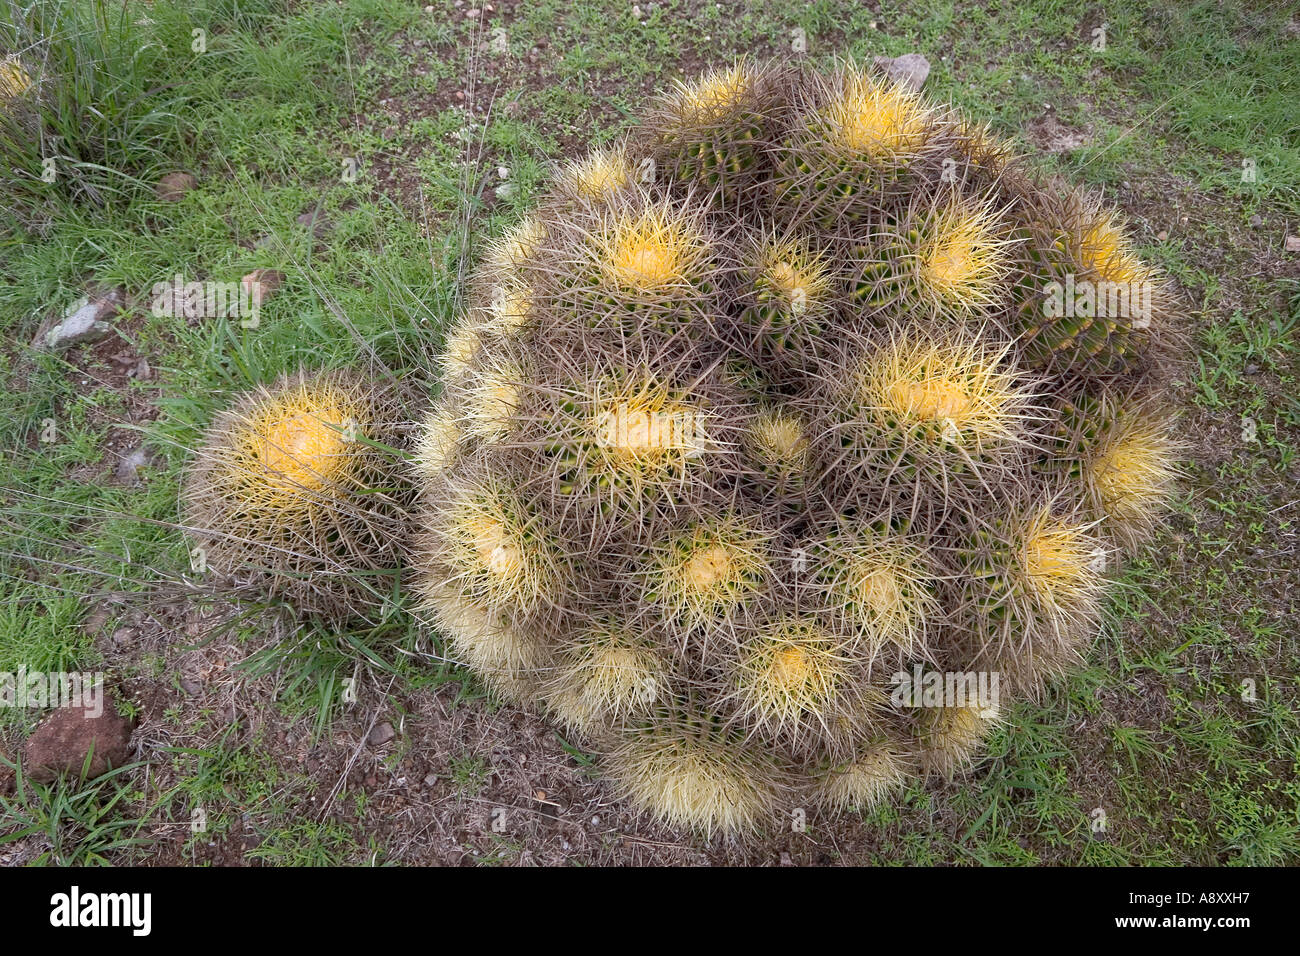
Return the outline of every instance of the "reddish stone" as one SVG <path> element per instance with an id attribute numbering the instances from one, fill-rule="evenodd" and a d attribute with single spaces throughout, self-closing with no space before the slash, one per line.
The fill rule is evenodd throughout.
<path id="1" fill-rule="evenodd" d="M 130 721 L 117 713 L 111 695 L 106 694 L 103 703 L 103 713 L 94 718 L 82 705 L 61 707 L 52 712 L 37 728 L 25 743 L 23 764 L 26 777 L 37 782 L 50 782 L 64 770 L 74 777 L 79 776 L 93 743 L 93 754 L 88 771 L 88 778 L 98 777 L 114 767 L 119 767 L 128 763 L 128 744 L 131 731 Z"/>

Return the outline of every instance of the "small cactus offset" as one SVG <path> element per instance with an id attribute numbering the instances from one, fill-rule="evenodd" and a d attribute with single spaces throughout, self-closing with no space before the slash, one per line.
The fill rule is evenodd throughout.
<path id="1" fill-rule="evenodd" d="M 711 71 L 690 82 L 678 80 L 649 109 L 640 126 L 636 143 L 644 155 L 638 160 L 639 180 L 646 183 L 662 178 L 669 189 L 674 186 L 698 194 L 716 206 L 741 212 L 750 210 L 770 183 L 771 174 L 766 135 L 785 107 L 783 98 L 790 91 L 777 70 L 742 60 L 732 65 Z"/>
<path id="2" fill-rule="evenodd" d="M 1116 213 L 1102 206 L 1096 198 L 1074 190 L 1059 196 L 1056 189 L 1044 188 L 1029 177 L 1017 185 L 1013 200 L 1022 217 L 1018 235 L 1023 241 L 1024 254 L 1014 292 L 1017 321 L 1014 326 L 1024 345 L 1027 364 L 1062 375 L 1117 379 L 1148 361 L 1163 356 L 1173 338 L 1168 326 L 1171 303 L 1156 271 L 1137 256 Z"/>
<path id="3" fill-rule="evenodd" d="M 243 394 L 214 420 L 190 467 L 181 495 L 184 524 L 192 540 L 193 569 L 201 581 L 217 582 L 226 598 L 241 592 L 284 600 L 301 611 L 341 620 L 380 604 L 396 589 L 402 556 L 397 545 L 403 536 L 409 483 L 395 446 L 399 444 L 392 390 L 350 371 L 298 372 Z M 435 449 L 426 445 L 424 460 L 431 459 Z"/>
<path id="4" fill-rule="evenodd" d="M 1155 530 L 1175 484 L 1177 447 L 1156 402 L 1156 375 L 1169 351 L 1169 297 L 1129 244 L 1118 218 L 1093 199 L 1037 178 L 991 132 L 849 61 L 829 72 L 742 61 L 670 90 L 627 138 L 568 165 L 530 216 L 493 244 L 465 290 L 465 316 L 447 333 L 442 395 L 423 421 L 412 458 L 419 503 L 411 562 L 419 603 L 459 658 L 500 696 L 540 710 L 599 754 L 618 791 L 662 821 L 709 834 L 760 830 L 796 813 L 872 807 L 918 775 L 953 776 L 974 761 L 1015 696 L 1031 696 L 1083 656 L 1097 629 L 1115 564 Z M 1079 311 L 1079 293 L 1090 288 L 1098 307 Z"/>

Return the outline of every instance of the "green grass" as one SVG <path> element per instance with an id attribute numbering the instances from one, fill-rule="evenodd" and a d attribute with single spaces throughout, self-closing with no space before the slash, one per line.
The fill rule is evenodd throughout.
<path id="1" fill-rule="evenodd" d="M 482 790 L 490 771 L 489 765 L 483 757 L 462 754 L 450 760 L 450 776 L 453 784 L 458 791 L 468 796 L 475 796 Z"/>
<path id="2" fill-rule="evenodd" d="M 551 164 L 617 133 L 656 86 L 740 51 L 788 54 L 792 29 L 804 30 L 813 59 L 924 51 L 934 69 L 926 87 L 1035 152 L 1027 127 L 1051 104 L 1059 122 L 1089 134 L 1081 149 L 1039 158 L 1043 166 L 1102 189 L 1128 212 L 1144 255 L 1174 276 L 1185 294 L 1188 359 L 1176 396 L 1191 448 L 1183 496 L 1166 536 L 1127 572 L 1085 668 L 1039 703 L 1017 703 L 976 773 L 961 787 L 918 786 L 863 817 L 878 842 L 845 859 L 868 863 L 1293 864 L 1300 858 L 1300 756 L 1294 495 L 1300 422 L 1300 286 L 1277 264 L 1284 231 L 1300 220 L 1300 46 L 1295 13 L 1264 4 L 1146 1 L 1106 11 L 1107 49 L 1090 47 L 1103 13 L 1062 0 L 984 3 L 783 1 L 759 5 L 660 3 L 638 23 L 627 4 L 544 0 L 475 22 L 454 6 L 363 0 L 318 4 L 254 0 L 155 1 L 144 24 L 110 3 L 50 2 L 27 8 L 10 0 L 0 10 L 0 49 L 46 64 L 37 114 L 0 123 L 0 162 L 8 203 L 0 227 L 0 321 L 5 331 L 0 416 L 11 425 L 0 467 L 0 569 L 9 599 L 0 611 L 0 670 L 104 668 L 105 650 L 84 620 L 102 602 L 109 634 L 149 588 L 178 588 L 189 571 L 175 503 L 182 469 L 206 422 L 234 393 L 302 365 L 382 364 L 412 383 L 427 382 L 466 262 L 538 197 Z M 168 772 L 166 789 L 146 788 L 137 769 L 85 786 L 28 787 L 1 805 L 0 841 L 40 835 L 36 862 L 149 861 L 153 848 L 135 843 L 145 819 L 175 828 L 182 861 L 243 840 L 243 859 L 269 864 L 384 863 L 403 844 L 356 788 L 344 785 L 326 819 L 298 820 L 298 801 L 329 799 L 333 784 L 281 759 L 272 740 L 242 741 L 224 714 L 180 708 L 161 716 L 174 740 L 154 757 Z M 326 741 L 349 709 L 344 681 L 393 714 L 407 696 L 458 683 L 457 708 L 490 703 L 397 605 L 375 626 L 329 631 L 301 622 L 275 634 L 257 613 L 212 633 L 171 637 L 181 647 L 224 642 L 238 650 L 237 677 L 265 689 L 263 705 Z M 40 323 L 94 286 L 123 288 L 141 303 L 126 328 L 132 353 L 149 357 L 151 377 L 116 382 L 83 350 L 56 357 L 29 348 Z M 287 279 L 252 330 L 223 319 L 177 320 L 150 315 L 147 290 L 170 279 L 233 281 L 256 268 L 282 269 Z M 177 682 L 167 647 L 107 661 L 112 683 Z M 447 778 L 470 798 L 488 784 L 492 763 L 453 744 Z M 143 442 L 155 456 L 143 486 L 113 482 L 114 451 Z M 152 184 L 176 170 L 193 172 L 199 184 L 178 203 L 161 202 Z M 40 715 L 0 712 L 0 742 L 16 745 Z M 522 849 L 513 836 L 477 848 L 482 863 L 511 861 Z M 53 139 L 60 176 L 51 184 L 32 176 Z M 505 25 L 509 55 L 479 52 L 477 43 Z M 455 93 L 476 76 L 473 124 Z M 497 166 L 509 167 L 512 193 L 498 198 Z M 193 808 L 206 810 L 208 830 L 189 834 Z M 1241 181 L 1244 158 L 1255 160 L 1256 181 Z M 206 31 L 203 53 L 192 50 L 193 29 Z M 1255 441 L 1241 441 L 1244 418 L 1254 421 Z M 1242 681 L 1255 681 L 1256 700 L 1242 700 Z"/>
<path id="3" fill-rule="evenodd" d="M 148 822 L 147 817 L 136 817 L 127 809 L 137 801 L 128 777 L 137 765 L 128 765 L 112 770 L 89 782 L 83 779 L 92 758 L 88 755 L 80 778 L 62 777 L 51 783 L 39 783 L 24 778 L 20 764 L 2 763 L 16 773 L 15 794 L 0 794 L 0 812 L 7 823 L 0 835 L 0 846 L 20 840 L 35 841 L 41 850 L 32 861 L 35 865 L 78 866 L 109 865 L 115 860 L 149 842 L 140 834 Z"/>

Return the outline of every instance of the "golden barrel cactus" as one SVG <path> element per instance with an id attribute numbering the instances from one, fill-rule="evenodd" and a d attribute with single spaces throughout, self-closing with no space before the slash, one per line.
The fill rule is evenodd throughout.
<path id="1" fill-rule="evenodd" d="M 1173 487 L 1175 448 L 1166 419 L 1152 413 L 1170 299 L 1100 202 L 1037 176 L 990 132 L 850 61 L 827 72 L 742 61 L 669 90 L 628 138 L 568 165 L 529 217 L 493 245 L 465 291 L 466 313 L 448 335 L 441 398 L 428 412 L 413 463 L 420 489 L 413 566 L 420 603 L 458 657 L 501 695 L 545 713 L 599 754 L 618 791 L 663 821 L 709 833 L 772 827 L 798 808 L 831 814 L 872 805 L 920 774 L 954 774 L 973 760 L 1016 695 L 1030 695 L 1080 657 L 1094 635 L 1117 559 L 1153 531 Z M 1135 284 L 1130 296 L 1080 315 L 1076 291 L 1111 280 Z"/>

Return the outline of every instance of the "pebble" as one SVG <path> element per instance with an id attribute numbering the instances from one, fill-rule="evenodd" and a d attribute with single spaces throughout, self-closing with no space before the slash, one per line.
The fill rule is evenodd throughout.
<path id="1" fill-rule="evenodd" d="M 157 197 L 166 202 L 177 202 L 189 191 L 197 187 L 197 180 L 193 175 L 183 172 L 173 172 L 162 177 L 156 185 L 155 190 Z"/>
<path id="2" fill-rule="evenodd" d="M 115 292 L 105 297 L 93 299 L 84 297 L 72 306 L 63 319 L 44 335 L 44 344 L 47 349 L 62 350 L 76 345 L 96 342 L 106 338 L 114 329 L 107 320 L 117 312 L 123 301 L 121 293 Z"/>
<path id="3" fill-rule="evenodd" d="M 391 723 L 386 721 L 377 725 L 372 729 L 367 738 L 367 743 L 372 746 L 380 746 L 392 740 L 396 735 Z"/>
<path id="4" fill-rule="evenodd" d="M 928 76 L 931 68 L 927 58 L 917 53 L 910 53 L 894 58 L 876 57 L 873 63 L 896 82 L 915 91 L 920 91 Z"/>
<path id="5" fill-rule="evenodd" d="M 115 469 L 115 477 L 121 483 L 130 487 L 136 486 L 140 484 L 139 470 L 148 464 L 148 456 L 143 447 L 139 446 L 119 461 Z"/>

